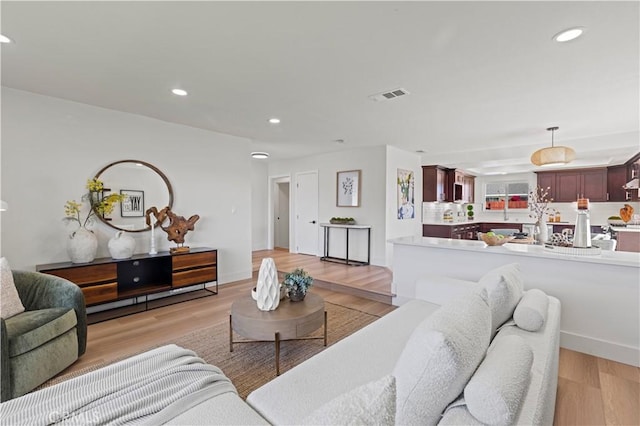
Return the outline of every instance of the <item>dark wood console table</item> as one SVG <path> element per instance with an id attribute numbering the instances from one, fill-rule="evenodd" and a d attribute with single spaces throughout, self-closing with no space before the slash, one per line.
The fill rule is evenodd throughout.
<path id="1" fill-rule="evenodd" d="M 324 233 L 324 254 L 321 258 L 322 261 L 328 261 L 350 265 L 357 266 L 370 265 L 370 246 L 371 248 L 370 240 L 371 226 L 367 225 L 351 225 L 339 224 L 321 223 L 320 226 L 323 227 Z M 349 258 L 349 250 L 350 230 L 367 230 L 367 260 L 363 261 L 353 260 Z M 329 255 L 329 242 L 330 232 L 328 231 L 332 228 L 341 228 L 346 230 L 346 245 L 345 258 L 340 258 Z"/>
<path id="2" fill-rule="evenodd" d="M 36 271 L 61 277 L 73 282 L 81 288 L 85 297 L 85 302 L 88 307 L 130 299 L 134 299 L 133 304 L 137 305 L 137 297 L 144 297 L 144 310 L 149 309 L 149 295 L 165 292 L 175 291 L 187 287 L 201 285 L 207 295 L 218 294 L 217 261 L 217 250 L 209 248 L 192 248 L 189 252 L 177 254 L 162 251 L 155 255 L 137 254 L 128 259 L 116 260 L 110 258 L 99 258 L 89 263 L 79 264 L 68 262 L 36 265 Z M 215 281 L 215 290 L 205 285 Z"/>

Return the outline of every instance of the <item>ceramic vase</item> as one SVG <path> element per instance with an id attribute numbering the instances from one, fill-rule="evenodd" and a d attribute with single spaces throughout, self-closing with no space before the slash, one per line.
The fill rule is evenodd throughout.
<path id="1" fill-rule="evenodd" d="M 256 300 L 258 308 L 263 311 L 269 311 L 274 310 L 278 307 L 280 300 L 280 285 L 278 282 L 277 271 L 275 263 L 272 258 L 265 258 L 262 261 L 258 276 L 258 280 L 256 290 L 257 299 Z"/>
<path id="2" fill-rule="evenodd" d="M 115 259 L 126 259 L 131 258 L 133 254 L 135 249 L 135 242 L 134 238 L 129 235 L 124 231 L 119 231 L 108 241 L 108 249 L 112 258 Z"/>
<path id="3" fill-rule="evenodd" d="M 541 219 L 536 223 L 537 233 L 537 243 L 543 245 L 549 239 L 547 223 L 546 221 Z"/>
<path id="4" fill-rule="evenodd" d="M 95 258 L 98 244 L 96 235 L 91 231 L 83 227 L 70 234 L 67 243 L 67 251 L 72 263 L 85 263 L 92 262 Z"/>

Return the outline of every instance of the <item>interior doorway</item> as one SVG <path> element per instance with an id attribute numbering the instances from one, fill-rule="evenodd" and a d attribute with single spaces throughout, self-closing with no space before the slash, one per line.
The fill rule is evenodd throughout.
<path id="1" fill-rule="evenodd" d="M 276 182 L 276 193 L 274 199 L 274 248 L 279 249 L 289 249 L 289 242 L 290 192 L 290 183 L 288 182 Z"/>
<path id="2" fill-rule="evenodd" d="M 318 255 L 319 230 L 318 217 L 318 209 L 319 205 L 318 198 L 319 191 L 318 186 L 318 171 L 296 173 L 296 213 L 295 218 L 296 246 L 295 253 L 303 254 Z"/>

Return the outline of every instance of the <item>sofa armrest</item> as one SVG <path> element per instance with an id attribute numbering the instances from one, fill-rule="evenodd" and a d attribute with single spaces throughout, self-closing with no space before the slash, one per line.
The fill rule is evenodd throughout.
<path id="1" fill-rule="evenodd" d="M 4 319 L 0 318 L 0 335 L 1 339 L 0 354 L 0 401 L 5 401 L 9 399 L 12 391 L 11 386 L 10 373 L 9 348 L 8 339 L 5 321 Z"/>
<path id="2" fill-rule="evenodd" d="M 438 305 L 442 305 L 446 303 L 450 300 L 456 298 L 473 289 L 479 288 L 477 282 L 470 281 L 435 275 L 430 275 L 417 280 L 415 286 L 415 295 L 416 299 L 424 300 Z"/>
<path id="3" fill-rule="evenodd" d="M 33 310 L 65 307 L 74 309 L 77 317 L 78 351 L 78 356 L 83 355 L 86 349 L 87 329 L 87 321 L 85 301 L 82 291 L 77 285 L 65 279 L 55 276 L 36 272 L 12 270 L 13 276 L 16 287 L 21 300 L 26 310 Z"/>

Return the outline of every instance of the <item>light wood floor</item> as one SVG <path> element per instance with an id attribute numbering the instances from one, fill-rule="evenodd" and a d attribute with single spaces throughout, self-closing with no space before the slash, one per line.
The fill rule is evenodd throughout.
<path id="1" fill-rule="evenodd" d="M 255 286 L 255 279 L 250 279 L 220 286 L 218 295 L 172 305 L 133 315 L 90 325 L 88 331 L 88 343 L 87 352 L 65 372 L 72 371 L 97 363 L 108 362 L 133 353 L 139 352 L 155 344 L 169 341 L 192 331 L 227 322 L 232 301 Z M 640 369 L 561 348 L 555 425 L 640 425 Z M 381 316 L 395 309 L 391 305 L 351 294 L 334 291 L 335 289 L 344 290 L 344 285 L 367 291 L 390 294 L 391 275 L 386 269 L 372 266 L 354 267 L 319 261 L 318 257 L 291 255 L 284 250 L 254 252 L 253 267 L 256 272 L 263 257 L 273 257 L 280 271 L 292 270 L 298 266 L 304 267 L 316 280 L 326 282 L 335 279 L 341 283 L 333 289 L 323 288 L 319 285 L 312 287 L 312 291 L 324 297 L 326 301 Z"/>

